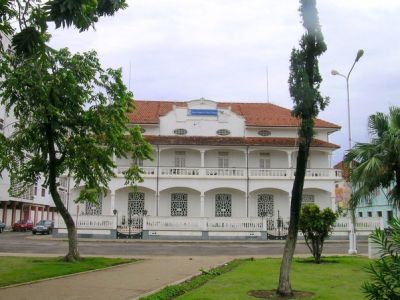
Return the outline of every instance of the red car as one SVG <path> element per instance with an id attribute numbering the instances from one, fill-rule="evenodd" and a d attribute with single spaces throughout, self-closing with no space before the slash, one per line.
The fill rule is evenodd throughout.
<path id="1" fill-rule="evenodd" d="M 12 227 L 13 231 L 23 231 L 32 230 L 33 226 L 33 222 L 30 220 L 21 220 L 15 223 L 14 223 Z"/>

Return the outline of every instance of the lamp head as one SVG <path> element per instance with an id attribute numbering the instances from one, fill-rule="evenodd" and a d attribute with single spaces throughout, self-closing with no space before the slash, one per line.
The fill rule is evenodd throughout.
<path id="1" fill-rule="evenodd" d="M 359 51 L 358 49 L 357 55 L 355 61 L 356 62 L 363 56 L 364 52 L 363 48 L 362 50 L 361 48 Z"/>
<path id="2" fill-rule="evenodd" d="M 331 73 L 333 75 L 339 75 L 340 73 L 336 70 L 332 70 Z"/>

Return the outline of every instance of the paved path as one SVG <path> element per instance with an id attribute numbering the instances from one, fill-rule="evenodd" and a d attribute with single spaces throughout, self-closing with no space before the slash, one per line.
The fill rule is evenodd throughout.
<path id="1" fill-rule="evenodd" d="M 4 289 L 0 289 L 0 300 L 41 300 L 48 299 L 57 300 L 94 299 L 98 300 L 105 299 L 110 300 L 135 299 L 140 295 L 150 292 L 164 286 L 187 278 L 197 274 L 201 268 L 206 269 L 220 265 L 232 259 L 232 257 L 222 256 L 204 257 L 206 256 L 186 257 L 187 256 L 162 257 L 158 256 L 143 260 L 133 264 L 118 266 L 110 269 L 82 274 L 72 276 Z"/>

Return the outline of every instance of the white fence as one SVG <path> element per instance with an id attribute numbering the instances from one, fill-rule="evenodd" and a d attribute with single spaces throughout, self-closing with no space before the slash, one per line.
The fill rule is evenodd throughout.
<path id="1" fill-rule="evenodd" d="M 371 232 L 377 228 L 383 229 L 384 227 L 384 223 L 383 218 L 374 218 L 370 217 L 368 218 L 356 218 L 356 231 L 367 231 Z M 346 218 L 342 217 L 337 220 L 335 226 L 334 232 L 341 232 L 346 231 L 346 232 L 350 231 L 351 227 L 350 226 L 351 222 L 349 218 Z"/>
<path id="2" fill-rule="evenodd" d="M 262 231 L 275 231 L 279 228 L 283 230 L 287 229 L 288 220 L 280 220 L 280 223 L 278 227 L 278 220 L 274 220 L 269 218 L 228 218 L 198 217 L 194 217 L 190 218 L 186 217 L 148 217 L 143 218 L 143 230 L 179 230 L 202 231 L 244 231 L 248 232 L 251 231 L 255 232 Z"/>
<path id="3" fill-rule="evenodd" d="M 116 220 L 116 216 L 112 215 L 95 215 L 97 216 L 89 215 L 72 215 L 75 225 L 77 229 L 88 229 L 105 230 L 109 230 L 116 229 L 117 225 Z M 58 228 L 63 229 L 67 228 L 65 223 L 62 217 L 58 213 L 55 223 L 55 227 Z"/>
<path id="4" fill-rule="evenodd" d="M 215 231 L 222 232 L 258 232 L 265 231 L 270 234 L 275 235 L 286 235 L 289 222 L 287 219 L 278 219 L 255 217 L 251 218 L 227 218 L 205 217 L 160 217 L 144 216 L 142 222 L 142 216 L 139 220 L 134 219 L 131 227 L 140 232 L 140 227 L 143 226 L 143 230 L 158 231 L 207 231 L 211 232 Z M 88 215 L 71 215 L 78 229 L 112 230 L 117 228 L 116 216 L 112 215 L 102 215 L 98 216 Z M 382 218 L 356 218 L 356 231 L 363 232 L 370 232 L 377 228 L 383 229 L 384 224 Z M 335 224 L 334 233 L 346 232 L 350 232 L 350 220 L 347 218 L 339 218 Z M 63 219 L 58 215 L 55 222 L 55 228 L 65 229 L 66 227 Z M 129 229 L 127 224 L 119 229 L 124 231 Z"/>

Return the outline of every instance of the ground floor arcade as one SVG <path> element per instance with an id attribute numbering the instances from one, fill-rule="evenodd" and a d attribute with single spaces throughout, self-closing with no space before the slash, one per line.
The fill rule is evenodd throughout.
<path id="1" fill-rule="evenodd" d="M 54 220 L 56 211 L 54 207 L 51 207 L 47 205 L 43 205 L 26 202 L 18 201 L 0 201 L 0 216 L 2 221 L 7 227 L 11 227 L 14 223 L 20 220 L 31 220 L 35 224 L 41 220 Z"/>

